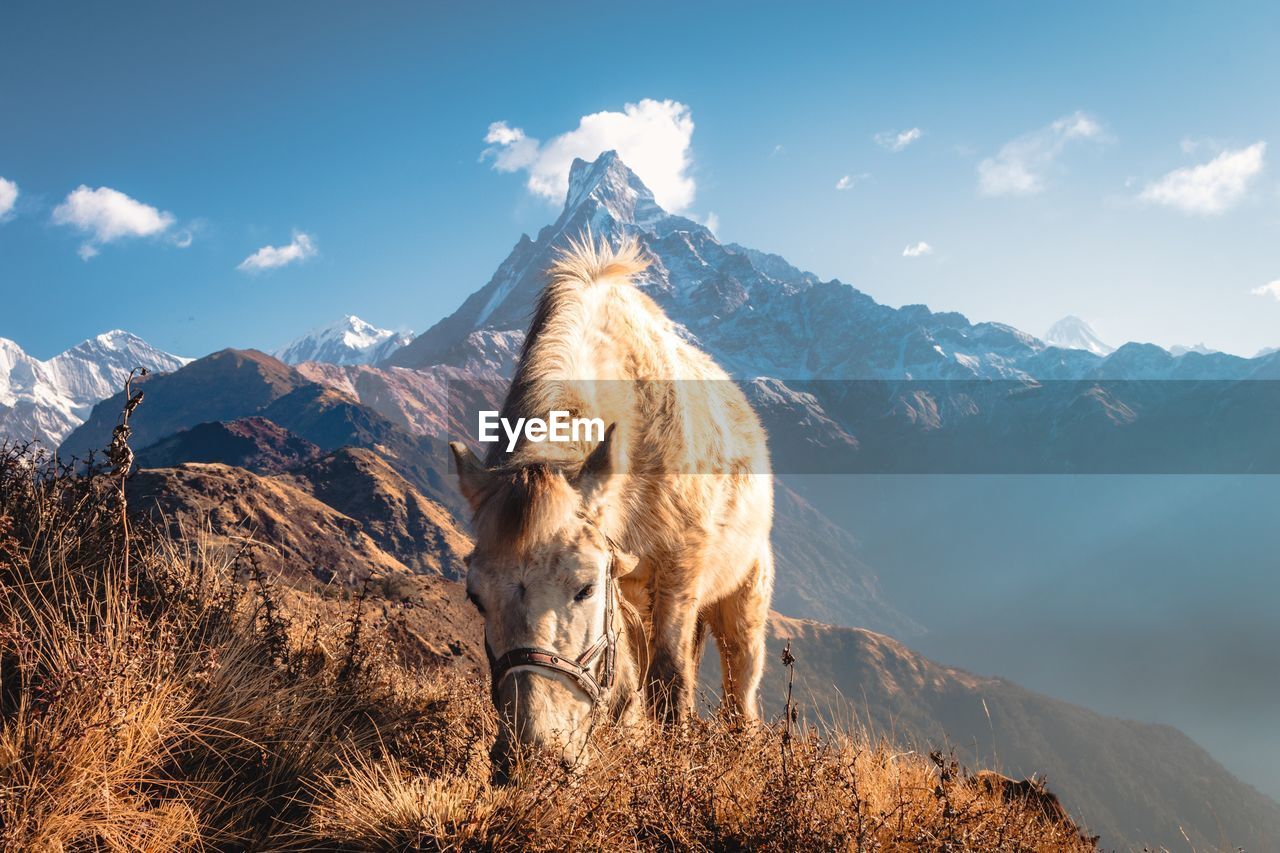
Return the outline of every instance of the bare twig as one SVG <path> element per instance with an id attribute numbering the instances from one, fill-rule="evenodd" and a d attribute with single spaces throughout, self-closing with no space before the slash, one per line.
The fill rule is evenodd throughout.
<path id="1" fill-rule="evenodd" d="M 781 738 L 781 754 L 783 778 L 784 784 L 789 784 L 789 761 L 792 750 L 793 735 L 792 726 L 797 714 L 793 702 L 794 667 L 796 660 L 791 651 L 791 640 L 788 639 L 784 648 L 781 659 L 788 672 L 787 689 L 784 709 L 785 713 L 784 725 Z"/>
<path id="2" fill-rule="evenodd" d="M 131 416 L 143 400 L 144 392 L 139 390 L 135 395 L 132 390 L 133 379 L 147 376 L 149 372 L 145 367 L 137 367 L 131 371 L 125 382 L 125 402 L 113 433 L 107 453 L 112 475 L 118 479 L 118 493 L 120 508 L 120 519 L 124 542 L 123 561 L 123 569 L 125 577 L 129 577 L 130 540 L 125 483 L 134 463 L 134 454 L 128 442 L 132 431 L 129 421 Z"/>

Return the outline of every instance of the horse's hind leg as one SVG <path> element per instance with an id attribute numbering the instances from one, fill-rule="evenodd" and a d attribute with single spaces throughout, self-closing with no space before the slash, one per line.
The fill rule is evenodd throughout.
<path id="1" fill-rule="evenodd" d="M 707 610 L 706 615 L 720 652 L 723 687 L 724 710 L 748 720 L 759 718 L 758 691 L 765 664 L 765 634 L 773 581 L 772 553 L 766 545 L 752 570 L 738 589 Z"/>

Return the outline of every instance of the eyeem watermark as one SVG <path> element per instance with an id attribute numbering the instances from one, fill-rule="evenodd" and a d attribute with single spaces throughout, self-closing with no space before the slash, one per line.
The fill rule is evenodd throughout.
<path id="1" fill-rule="evenodd" d="M 551 441 L 555 443 L 604 441 L 605 425 L 601 418 L 571 417 L 571 412 L 564 410 L 551 410 L 547 419 L 537 418 L 517 418 L 514 423 L 495 410 L 480 410 L 479 415 L 478 440 L 483 443 L 495 443 L 502 439 L 499 428 L 507 440 L 507 452 L 514 451 L 521 435 L 531 442 Z"/>
<path id="2" fill-rule="evenodd" d="M 543 419 L 558 406 L 580 415 L 603 412 L 582 401 L 725 399 L 724 395 L 700 385 L 733 382 L 757 411 L 769 433 L 769 457 L 745 462 L 733 455 L 681 459 L 673 473 L 823 475 L 1280 475 L 1280 376 L 1254 366 L 1247 375 L 1272 378 L 1179 379 L 931 380 L 778 380 L 763 378 L 737 380 L 645 380 L 632 389 L 630 380 L 565 380 L 562 397 L 545 400 L 533 414 Z M 474 442 L 479 414 L 481 441 L 518 448 L 527 441 L 565 441 L 561 448 L 595 446 L 611 418 L 579 425 L 577 445 L 571 415 L 555 410 L 549 422 L 518 420 L 512 411 L 506 430 L 498 417 L 510 383 L 499 379 L 458 379 L 447 381 L 446 428 L 448 436 Z M 703 419 L 683 424 L 695 439 L 698 430 L 712 429 Z M 714 420 L 727 420 L 730 413 L 711 411 Z M 1213 368 L 1225 372 L 1246 369 L 1228 365 Z"/>

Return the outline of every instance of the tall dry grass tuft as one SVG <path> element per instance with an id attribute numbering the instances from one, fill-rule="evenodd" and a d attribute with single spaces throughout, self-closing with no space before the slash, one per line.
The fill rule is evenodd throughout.
<path id="1" fill-rule="evenodd" d="M 208 531 L 187 530 L 174 537 L 137 518 L 126 536 L 118 512 L 118 481 L 111 475 L 85 476 L 23 447 L 0 447 L 0 849 L 33 851 L 231 849 L 687 849 L 1092 850 L 1073 826 L 1046 813 L 1034 799 L 1007 798 L 974 781 L 945 757 L 902 753 L 862 735 L 823 735 L 791 717 L 776 726 L 745 729 L 717 716 L 695 721 L 684 730 L 599 728 L 593 735 L 594 760 L 576 771 L 528 755 L 515 787 L 491 787 L 487 751 L 496 729 L 485 686 L 448 670 L 414 671 L 398 665 L 378 624 L 366 624 L 359 605 L 345 618 L 284 611 L 250 544 L 236 552 L 214 549 Z"/>
<path id="2" fill-rule="evenodd" d="M 316 630 L 306 642 L 290 641 L 266 581 L 250 587 L 238 582 L 247 556 L 212 550 L 205 530 L 172 539 L 139 522 L 128 536 L 115 513 L 116 483 L 107 477 L 83 476 L 24 447 L 0 447 L 0 847 L 7 850 L 166 849 L 206 846 L 261 848 L 285 838 L 306 818 L 309 785 L 340 767 L 344 755 L 376 749 L 382 728 L 396 728 L 396 708 L 383 702 L 384 687 L 369 679 L 339 685 L 325 648 L 337 631 Z"/>

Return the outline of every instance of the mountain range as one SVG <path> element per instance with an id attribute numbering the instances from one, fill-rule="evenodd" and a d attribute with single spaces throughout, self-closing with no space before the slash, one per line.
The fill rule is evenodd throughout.
<path id="1" fill-rule="evenodd" d="M 153 372 L 171 372 L 191 360 L 161 351 L 130 332 L 114 330 L 95 336 L 45 361 L 29 356 L 12 340 L 0 338 L 0 438 L 18 441 L 37 440 L 53 448 L 88 415 L 95 404 L 121 389 L 131 370 L 139 366 Z"/>
<path id="2" fill-rule="evenodd" d="M 1113 350 L 1076 317 L 1054 325 L 1059 347 L 1001 323 L 971 322 L 962 315 L 911 304 L 895 310 L 839 280 L 823 281 L 774 255 L 718 241 L 711 231 L 693 220 L 663 212 L 644 183 L 611 151 L 591 163 L 578 160 L 572 166 L 564 210 L 534 238 L 522 236 L 488 283 L 380 366 L 340 375 L 327 367 L 319 380 L 340 384 L 392 420 L 411 421 L 414 401 L 422 399 L 422 379 L 406 370 L 425 371 L 440 381 L 456 376 L 508 377 L 548 266 L 570 238 L 588 232 L 604 239 L 639 239 L 652 263 L 638 283 L 693 340 L 740 380 L 769 427 L 776 471 L 787 473 L 1177 473 L 1280 472 L 1280 454 L 1264 433 L 1280 402 L 1270 383 L 1239 384 L 1238 379 L 1280 379 L 1280 353 L 1249 360 L 1221 353 L 1172 353 L 1152 344 L 1129 343 Z M 1189 410 L 1206 414 L 1198 420 L 1183 417 Z"/>
<path id="3" fill-rule="evenodd" d="M 403 417 L 422 430 L 439 427 L 425 412 L 423 370 L 441 382 L 452 376 L 491 377 L 510 375 L 544 270 L 569 238 L 586 230 L 610 240 L 628 234 L 638 237 L 655 263 L 639 283 L 691 337 L 737 377 L 797 381 L 939 379 L 1082 380 L 1230 380 L 1280 377 L 1280 353 L 1266 351 L 1251 359 L 1191 347 L 1168 351 L 1152 344 L 1128 343 L 1113 350 L 1080 318 L 1063 318 L 1042 340 L 1002 323 L 972 322 L 957 312 L 934 312 L 919 304 L 894 309 L 837 280 L 822 281 L 778 256 L 720 241 L 702 224 L 661 210 L 650 191 L 612 151 L 592 162 L 574 161 L 564 212 L 533 239 L 523 235 L 490 281 L 419 337 L 377 328 L 350 314 L 275 351 L 284 363 L 305 366 L 317 380 L 349 388 L 394 420 Z M 171 369 L 183 360 L 153 349 L 134 336 L 116 330 L 86 342 L 48 362 L 35 362 L 10 341 L 0 340 L 0 420 L 4 436 L 34 435 L 59 440 L 84 417 L 90 406 L 118 386 L 124 361 L 159 370 Z"/>
<path id="4" fill-rule="evenodd" d="M 531 238 L 524 234 L 490 280 L 455 311 L 386 359 L 385 366 L 414 367 L 504 365 L 518 346 L 548 265 L 568 239 L 586 231 L 613 241 L 625 235 L 637 237 L 653 262 L 639 283 L 684 331 L 737 378 L 771 377 L 782 380 L 1018 379 L 1220 379 L 1265 378 L 1280 372 L 1280 360 L 1192 352 L 1176 357 L 1156 345 L 1129 343 L 1103 356 L 1086 348 L 1055 346 L 1000 322 L 972 322 L 957 312 L 934 312 L 922 305 L 885 306 L 848 284 L 801 271 L 781 257 L 718 240 L 703 224 L 661 210 L 650 191 L 614 152 L 606 152 L 591 164 L 577 159 L 571 169 L 565 207 L 555 222 Z"/>
<path id="5" fill-rule="evenodd" d="M 414 336 L 411 332 L 397 332 L 378 328 L 353 315 L 346 315 L 336 322 L 310 331 L 273 353 L 277 357 L 286 364 L 295 365 L 305 362 L 316 362 L 339 365 L 373 364 L 385 360 L 397 350 L 412 341 Z"/>

